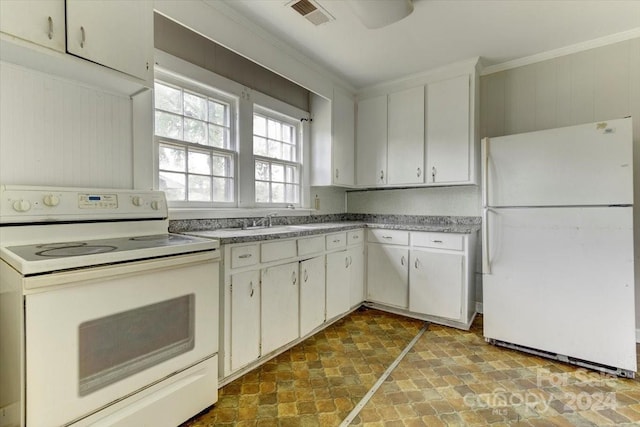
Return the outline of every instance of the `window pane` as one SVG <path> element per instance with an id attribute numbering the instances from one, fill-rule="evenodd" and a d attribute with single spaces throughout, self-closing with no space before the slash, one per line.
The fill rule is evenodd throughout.
<path id="1" fill-rule="evenodd" d="M 213 155 L 213 175 L 222 176 L 231 176 L 230 165 L 231 159 L 227 156 Z"/>
<path id="2" fill-rule="evenodd" d="M 209 122 L 214 123 L 220 125 L 228 125 L 227 114 L 227 106 L 213 101 L 209 100 L 208 119 Z"/>
<path id="3" fill-rule="evenodd" d="M 226 178 L 221 178 L 213 177 L 213 201 L 220 202 L 229 202 L 233 201 L 233 180 Z"/>
<path id="4" fill-rule="evenodd" d="M 179 114 L 182 114 L 182 92 L 178 89 L 158 83 L 156 83 L 154 87 L 155 108 Z"/>
<path id="5" fill-rule="evenodd" d="M 268 156 L 267 141 L 265 138 L 254 136 L 254 154 L 262 156 Z"/>
<path id="6" fill-rule="evenodd" d="M 276 164 L 272 164 L 271 169 L 272 176 L 271 180 L 274 181 L 280 182 L 284 182 L 284 165 Z"/>
<path id="7" fill-rule="evenodd" d="M 255 178 L 259 180 L 263 180 L 266 181 L 270 180 L 270 176 L 269 163 L 264 162 L 256 161 L 255 168 Z"/>
<path id="8" fill-rule="evenodd" d="M 278 183 L 273 183 L 271 184 L 272 192 L 272 200 L 270 200 L 274 203 L 285 203 L 284 184 Z"/>
<path id="9" fill-rule="evenodd" d="M 195 175 L 189 175 L 189 195 L 188 199 L 191 201 L 211 201 L 211 177 L 207 176 Z"/>
<path id="10" fill-rule="evenodd" d="M 275 139 L 281 141 L 282 139 L 282 128 L 281 123 L 270 119 L 268 121 L 268 135 L 269 139 Z"/>
<path id="11" fill-rule="evenodd" d="M 294 141 L 293 138 L 294 127 L 290 125 L 283 124 L 282 131 L 282 141 L 290 143 Z"/>
<path id="12" fill-rule="evenodd" d="M 288 203 L 294 203 L 294 204 L 299 202 L 299 194 L 300 190 L 299 185 L 295 185 L 287 184 L 285 186 L 285 202 Z"/>
<path id="13" fill-rule="evenodd" d="M 186 199 L 186 175 L 177 173 L 165 172 L 159 172 L 159 189 L 164 191 L 168 200 L 183 201 Z"/>
<path id="14" fill-rule="evenodd" d="M 212 172 L 211 161 L 211 157 L 209 153 L 203 152 L 196 152 L 190 151 L 188 158 L 188 169 L 190 173 L 194 173 L 210 175 Z"/>
<path id="15" fill-rule="evenodd" d="M 192 119 L 184 118 L 184 140 L 187 141 L 205 145 L 207 144 L 207 140 L 206 123 L 202 121 Z"/>
<path id="16" fill-rule="evenodd" d="M 157 111 L 155 113 L 155 134 L 157 135 L 181 140 L 183 138 L 182 127 L 182 116 L 178 116 L 173 114 Z"/>
<path id="17" fill-rule="evenodd" d="M 282 143 L 278 142 L 279 141 L 268 140 L 268 152 L 267 156 L 270 157 L 277 159 L 283 159 L 282 152 Z"/>
<path id="18" fill-rule="evenodd" d="M 285 182 L 290 183 L 298 183 L 298 175 L 297 168 L 293 166 L 286 166 L 285 171 Z"/>
<path id="19" fill-rule="evenodd" d="M 207 120 L 207 100 L 203 97 L 199 96 L 186 92 L 184 94 L 184 115 L 190 117 L 196 118 L 202 120 Z"/>
<path id="20" fill-rule="evenodd" d="M 283 160 L 293 161 L 297 160 L 295 156 L 295 147 L 291 145 L 283 144 Z"/>
<path id="21" fill-rule="evenodd" d="M 216 147 L 227 149 L 232 149 L 230 142 L 229 133 L 228 129 L 215 125 L 209 124 L 209 145 Z"/>
<path id="22" fill-rule="evenodd" d="M 160 145 L 159 150 L 159 168 L 164 170 L 177 171 L 184 172 L 186 167 L 185 156 L 185 149 L 164 145 Z"/>
<path id="23" fill-rule="evenodd" d="M 266 203 L 270 202 L 269 191 L 269 183 L 267 182 L 255 181 L 255 192 L 256 202 L 262 203 Z"/>
<path id="24" fill-rule="evenodd" d="M 266 129 L 266 119 L 263 117 L 254 114 L 253 133 L 255 135 L 266 137 L 267 136 Z"/>

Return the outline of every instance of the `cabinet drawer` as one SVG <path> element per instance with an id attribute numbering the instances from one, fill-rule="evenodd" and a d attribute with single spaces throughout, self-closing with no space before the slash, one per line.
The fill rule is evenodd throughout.
<path id="1" fill-rule="evenodd" d="M 456 250 L 463 250 L 464 246 L 464 236 L 459 234 L 443 233 L 411 233 L 411 241 L 413 246 L 420 247 L 425 247 L 445 249 Z"/>
<path id="2" fill-rule="evenodd" d="M 378 229 L 368 230 L 368 242 L 389 244 L 402 245 L 408 246 L 409 242 L 409 231 L 393 230 Z"/>
<path id="3" fill-rule="evenodd" d="M 347 239 L 345 231 L 341 233 L 337 233 L 326 235 L 326 249 L 329 250 L 341 248 L 347 247 L 346 246 Z"/>
<path id="4" fill-rule="evenodd" d="M 297 255 L 296 240 L 287 240 L 285 241 L 281 241 L 265 243 L 261 243 L 261 259 L 262 263 L 295 257 Z"/>
<path id="5" fill-rule="evenodd" d="M 297 243 L 298 247 L 298 255 L 302 256 L 305 255 L 319 253 L 324 251 L 325 243 L 324 236 L 316 236 L 308 238 L 298 239 Z"/>
<path id="6" fill-rule="evenodd" d="M 348 245 L 352 245 L 356 244 L 363 243 L 364 239 L 364 230 L 355 230 L 351 231 L 347 231 L 347 243 Z"/>
<path id="7" fill-rule="evenodd" d="M 231 268 L 236 268 L 253 265 L 258 263 L 258 245 L 246 245 L 248 246 L 231 247 Z"/>

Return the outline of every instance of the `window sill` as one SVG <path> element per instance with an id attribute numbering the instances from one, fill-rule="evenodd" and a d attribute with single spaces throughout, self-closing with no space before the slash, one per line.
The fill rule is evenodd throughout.
<path id="1" fill-rule="evenodd" d="M 265 207 L 263 208 L 218 208 L 214 209 L 210 208 L 169 208 L 169 220 L 176 220 L 203 219 L 233 218 L 262 217 L 271 213 L 277 213 L 278 216 L 310 216 L 318 211 L 307 208 L 297 208 L 293 209 L 287 208 L 271 208 Z"/>

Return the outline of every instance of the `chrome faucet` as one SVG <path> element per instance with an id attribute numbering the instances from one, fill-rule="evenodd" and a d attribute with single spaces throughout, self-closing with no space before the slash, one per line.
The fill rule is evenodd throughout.
<path id="1" fill-rule="evenodd" d="M 269 228 L 272 227 L 272 217 L 277 215 L 277 213 L 271 213 L 264 216 L 264 217 L 257 220 L 253 220 L 252 225 L 252 227 L 256 227 L 265 226 Z"/>

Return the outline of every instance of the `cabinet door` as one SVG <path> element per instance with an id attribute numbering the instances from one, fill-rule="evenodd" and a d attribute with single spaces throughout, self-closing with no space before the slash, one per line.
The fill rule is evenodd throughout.
<path id="1" fill-rule="evenodd" d="M 356 184 L 361 185 L 382 185 L 386 183 L 387 151 L 387 96 L 379 96 L 373 98 L 365 99 L 358 102 L 356 130 Z"/>
<path id="2" fill-rule="evenodd" d="M 144 80 L 151 80 L 153 75 L 153 2 L 149 0 L 138 0 L 134 1 L 120 0 L 66 0 L 67 34 L 67 51 L 72 54 Z"/>
<path id="3" fill-rule="evenodd" d="M 333 253 L 327 255 L 326 270 L 326 318 L 330 319 L 348 311 L 350 307 L 349 303 L 350 293 L 350 284 L 349 257 L 347 251 L 342 251 Z"/>
<path id="4" fill-rule="evenodd" d="M 294 262 L 262 270 L 261 305 L 262 356 L 292 341 L 299 337 L 299 319 L 298 262 Z"/>
<path id="5" fill-rule="evenodd" d="M 259 271 L 250 271 L 231 275 L 231 319 L 230 332 L 231 336 L 230 345 L 230 363 L 232 372 L 257 359 L 260 355 L 260 300 Z"/>
<path id="6" fill-rule="evenodd" d="M 304 336 L 322 324 L 325 320 L 325 256 L 319 256 L 314 258 L 300 262 L 300 335 Z"/>
<path id="7" fill-rule="evenodd" d="M 399 92 L 390 94 L 388 98 L 388 184 L 418 184 L 424 182 L 424 148 L 425 144 L 424 133 L 424 87 L 420 86 Z"/>
<path id="8" fill-rule="evenodd" d="M 407 248 L 386 245 L 374 244 L 368 244 L 367 271 L 367 278 L 368 300 L 374 302 L 403 308 L 407 308 L 408 304 L 408 275 L 409 253 Z"/>
<path id="9" fill-rule="evenodd" d="M 354 169 L 355 171 L 355 111 L 353 98 L 349 95 L 335 88 L 332 106 L 332 114 L 333 136 L 332 140 L 333 178 L 333 183 L 339 185 L 352 186 L 355 182 Z"/>
<path id="10" fill-rule="evenodd" d="M 1 0 L 0 5 L 0 31 L 61 52 L 65 52 L 65 11 L 64 0 Z"/>
<path id="11" fill-rule="evenodd" d="M 435 316 L 451 319 L 460 320 L 462 313 L 462 306 L 464 275 L 464 255 L 413 249 L 411 253 L 410 288 L 410 302 L 409 307 L 410 311 Z"/>
<path id="12" fill-rule="evenodd" d="M 363 302 L 364 298 L 364 245 L 359 245 L 348 249 L 350 278 L 350 295 L 349 299 L 350 303 L 350 307 L 354 307 Z"/>
<path id="13" fill-rule="evenodd" d="M 427 182 L 441 184 L 470 182 L 471 141 L 470 124 L 470 78 L 467 74 L 458 77 L 429 84 L 427 88 L 427 139 L 426 143 L 427 151 Z"/>

